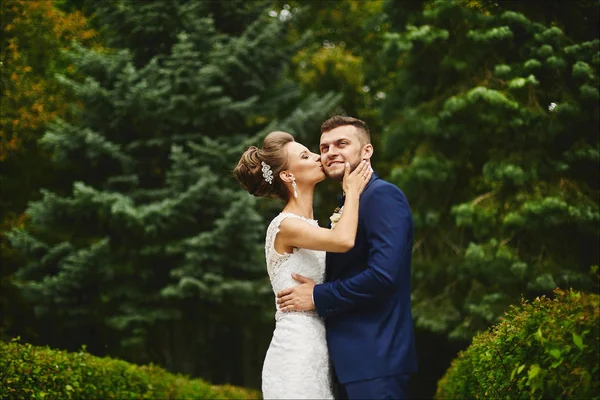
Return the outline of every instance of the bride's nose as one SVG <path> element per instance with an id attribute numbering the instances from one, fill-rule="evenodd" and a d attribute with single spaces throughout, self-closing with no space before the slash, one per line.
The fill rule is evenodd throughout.
<path id="1" fill-rule="evenodd" d="M 318 162 L 319 162 L 321 157 L 320 154 L 312 153 L 311 153 L 314 160 Z"/>

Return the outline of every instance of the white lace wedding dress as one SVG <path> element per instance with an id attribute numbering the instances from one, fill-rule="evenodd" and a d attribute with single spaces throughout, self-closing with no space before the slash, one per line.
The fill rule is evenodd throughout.
<path id="1" fill-rule="evenodd" d="M 276 325 L 270 345 L 265 358 L 262 374 L 262 390 L 264 399 L 333 399 L 330 366 L 323 320 L 314 311 L 306 312 L 280 312 L 276 303 Z M 293 272 L 312 279 L 317 283 L 323 283 L 325 275 L 325 252 L 296 248 L 292 254 L 278 254 L 274 248 L 274 242 L 281 222 L 286 218 L 298 218 L 318 227 L 317 221 L 307 219 L 291 213 L 280 213 L 270 224 L 267 230 L 265 249 L 267 268 L 274 293 L 299 284 L 290 276 Z"/>

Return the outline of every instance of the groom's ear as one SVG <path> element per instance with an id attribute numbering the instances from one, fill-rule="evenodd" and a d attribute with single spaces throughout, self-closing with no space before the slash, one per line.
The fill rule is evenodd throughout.
<path id="1" fill-rule="evenodd" d="M 279 174 L 280 179 L 284 182 L 288 183 L 292 182 L 293 178 L 294 178 L 293 174 L 292 174 L 287 171 L 281 171 Z"/>
<path id="2" fill-rule="evenodd" d="M 361 157 L 363 159 L 369 160 L 372 156 L 374 151 L 372 144 L 368 143 L 370 144 L 367 144 L 363 147 Z"/>

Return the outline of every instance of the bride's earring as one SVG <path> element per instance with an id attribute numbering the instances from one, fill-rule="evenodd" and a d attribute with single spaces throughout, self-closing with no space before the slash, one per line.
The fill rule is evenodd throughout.
<path id="1" fill-rule="evenodd" d="M 294 197 L 297 198 L 298 196 L 297 189 L 297 185 L 295 180 L 293 177 L 292 184 L 294 191 Z"/>

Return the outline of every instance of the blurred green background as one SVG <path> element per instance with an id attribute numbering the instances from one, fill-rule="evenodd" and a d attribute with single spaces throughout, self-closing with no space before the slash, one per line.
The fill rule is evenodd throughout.
<path id="1" fill-rule="evenodd" d="M 415 222 L 412 295 L 420 371 L 412 380 L 411 397 L 430 398 L 451 360 L 479 333 L 498 321 L 509 305 L 563 288 L 597 293 L 599 254 L 599 0 L 286 1 L 116 0 L 103 2 L 84 0 L 4 0 L 2 4 L 1 117 L 1 339 L 19 336 L 26 342 L 74 351 L 85 345 L 93 355 L 108 355 L 141 364 L 154 362 L 170 370 L 215 382 L 259 388 L 262 363 L 274 325 L 274 301 L 263 260 L 266 223 L 282 208 L 280 202 L 257 200 L 240 189 L 230 174 L 242 151 L 272 130 L 285 130 L 317 152 L 320 124 L 334 113 L 354 116 L 369 122 L 375 148 L 374 171 L 400 187 L 410 200 Z M 314 209 L 323 226 L 334 208 L 339 186 L 324 182 L 318 186 Z"/>

